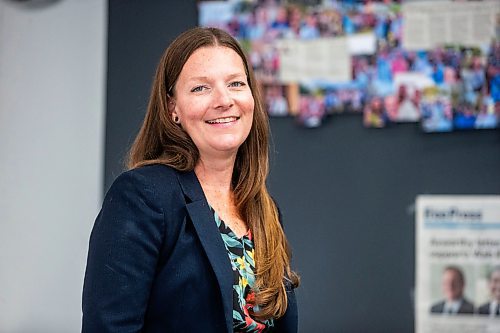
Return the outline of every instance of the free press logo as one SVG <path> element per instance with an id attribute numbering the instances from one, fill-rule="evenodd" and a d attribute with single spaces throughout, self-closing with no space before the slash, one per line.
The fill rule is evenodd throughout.
<path id="1" fill-rule="evenodd" d="M 500 223 L 497 221 L 486 221 L 484 214 L 483 209 L 479 208 L 460 208 L 456 206 L 442 207 L 437 207 L 433 206 L 424 208 L 424 225 L 426 228 L 441 229 L 500 229 Z"/>
<path id="2" fill-rule="evenodd" d="M 445 208 L 439 208 L 429 207 L 425 209 L 424 215 L 426 220 L 440 221 L 457 222 L 482 222 L 483 213 L 481 209 L 461 209 L 457 207 L 452 207 Z"/>

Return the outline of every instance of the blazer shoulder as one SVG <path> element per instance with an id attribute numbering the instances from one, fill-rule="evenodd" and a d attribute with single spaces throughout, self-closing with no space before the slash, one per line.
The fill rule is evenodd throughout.
<path id="1" fill-rule="evenodd" d="M 165 165 L 153 164 L 128 170 L 120 174 L 113 182 L 108 192 L 111 192 L 132 186 L 136 187 L 140 190 L 147 192 L 164 190 L 172 187 L 167 185 L 171 185 L 177 182 L 177 176 L 178 171 L 171 167 Z"/>
<path id="2" fill-rule="evenodd" d="M 128 177 L 140 179 L 143 179 L 147 181 L 162 181 L 177 178 L 178 171 L 170 166 L 159 164 L 153 164 L 151 165 L 142 166 L 137 168 L 131 169 L 122 173 L 117 179 L 117 180 L 121 177 Z"/>

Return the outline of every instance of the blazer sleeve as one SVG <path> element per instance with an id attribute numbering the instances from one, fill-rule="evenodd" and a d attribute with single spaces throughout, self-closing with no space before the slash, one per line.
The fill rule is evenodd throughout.
<path id="1" fill-rule="evenodd" d="M 142 329 L 148 301 L 162 242 L 163 228 L 163 213 L 152 187 L 147 185 L 147 179 L 136 172 L 130 171 L 121 175 L 114 183 L 105 197 L 102 208 L 95 222 L 90 238 L 82 301 L 83 316 L 82 321 L 82 332 L 138 332 Z"/>
<path id="2" fill-rule="evenodd" d="M 286 333 L 294 333 L 298 332 L 298 309 L 294 287 L 290 281 L 285 279 L 285 287 L 287 294 L 288 305 L 285 313 L 282 317 L 278 318 L 275 322 L 275 327 L 273 332 Z M 283 229 L 283 219 L 281 211 L 275 200 L 276 209 L 277 207 L 279 221 Z"/>
<path id="3" fill-rule="evenodd" d="M 287 291 L 288 305 L 287 309 L 284 315 L 276 320 L 275 321 L 275 327 L 273 332 L 286 333 L 298 333 L 298 310 L 295 293 L 293 288 L 290 283 L 289 285 L 285 285 Z"/>

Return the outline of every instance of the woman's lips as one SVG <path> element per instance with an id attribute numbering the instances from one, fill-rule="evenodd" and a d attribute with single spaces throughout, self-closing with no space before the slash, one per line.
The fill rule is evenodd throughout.
<path id="1" fill-rule="evenodd" d="M 229 117 L 223 117 L 210 120 L 207 120 L 206 123 L 211 124 L 225 124 L 233 122 L 238 120 L 239 118 L 240 117 L 231 116 Z"/>

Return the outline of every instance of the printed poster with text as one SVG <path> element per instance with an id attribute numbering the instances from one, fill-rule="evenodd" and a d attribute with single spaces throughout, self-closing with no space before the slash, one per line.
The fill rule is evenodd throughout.
<path id="1" fill-rule="evenodd" d="M 500 196 L 457 196 L 422 195 L 418 197 L 416 203 L 416 284 L 415 317 L 416 333 L 473 333 L 500 333 Z"/>

